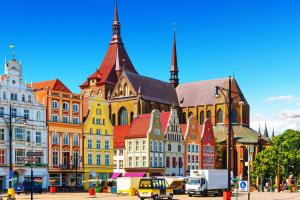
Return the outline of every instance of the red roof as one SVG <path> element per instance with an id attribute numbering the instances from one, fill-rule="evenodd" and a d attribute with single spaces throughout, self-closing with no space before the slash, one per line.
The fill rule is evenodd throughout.
<path id="1" fill-rule="evenodd" d="M 143 114 L 138 117 L 133 119 L 132 123 L 131 123 L 129 132 L 128 133 L 125 137 L 125 139 L 136 138 L 143 138 L 147 137 L 147 133 L 150 125 L 150 122 L 151 114 Z"/>
<path id="2" fill-rule="evenodd" d="M 165 135 L 166 133 L 166 131 L 168 124 L 170 116 L 170 112 L 161 112 L 160 114 L 160 118 L 162 131 Z"/>
<path id="3" fill-rule="evenodd" d="M 32 83 L 32 87 L 31 84 L 27 84 L 28 87 L 31 87 L 35 90 L 33 91 L 48 90 L 46 89 L 51 90 L 66 92 L 72 93 L 71 92 L 59 79 L 54 79 L 56 80 L 51 80 L 39 82 Z"/>
<path id="4" fill-rule="evenodd" d="M 114 148 L 116 149 L 120 149 L 125 148 L 125 137 L 128 133 L 130 128 L 130 125 L 121 125 L 119 126 L 115 126 L 114 129 Z"/>
<path id="5" fill-rule="evenodd" d="M 187 126 L 187 124 L 180 124 L 181 131 L 183 136 L 185 137 Z"/>

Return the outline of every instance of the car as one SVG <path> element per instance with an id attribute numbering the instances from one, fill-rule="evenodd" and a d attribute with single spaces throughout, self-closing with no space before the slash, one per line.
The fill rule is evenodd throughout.
<path id="1" fill-rule="evenodd" d="M 170 187 L 167 181 L 163 178 L 158 178 L 153 177 L 149 178 L 141 178 L 139 185 L 138 194 L 139 198 L 142 200 L 146 199 L 147 198 L 152 198 L 155 200 L 164 199 L 162 198 L 167 198 L 170 200 L 174 199 L 173 198 L 173 191 L 172 187 Z"/>

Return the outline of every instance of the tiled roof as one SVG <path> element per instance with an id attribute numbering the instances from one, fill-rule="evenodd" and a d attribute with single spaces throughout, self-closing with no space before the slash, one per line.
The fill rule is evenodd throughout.
<path id="1" fill-rule="evenodd" d="M 124 71 L 125 74 L 129 81 L 132 85 L 136 92 L 140 89 L 142 98 L 150 101 L 157 102 L 170 105 L 178 105 L 177 95 L 175 90 L 169 83 L 165 82 L 155 79 L 133 73 L 128 71 Z"/>
<path id="2" fill-rule="evenodd" d="M 183 136 L 185 137 L 187 129 L 187 124 L 180 124 L 181 131 Z"/>
<path id="3" fill-rule="evenodd" d="M 128 133 L 125 137 L 126 139 L 135 138 L 143 138 L 147 137 L 148 130 L 150 125 L 150 122 L 151 114 L 141 114 L 143 115 L 139 115 L 139 117 L 133 119 L 132 123 L 131 123 L 129 132 Z"/>
<path id="4" fill-rule="evenodd" d="M 56 80 L 51 80 L 39 82 L 32 83 L 32 86 L 31 84 L 27 84 L 28 87 L 31 87 L 35 90 L 33 91 L 48 90 L 46 89 L 51 90 L 66 92 L 72 93 L 71 92 L 59 79 L 54 79 Z"/>
<path id="5" fill-rule="evenodd" d="M 125 148 L 125 137 L 128 133 L 130 128 L 130 125 L 122 125 L 118 126 L 115 126 L 114 129 L 114 148 L 117 149 Z"/>
<path id="6" fill-rule="evenodd" d="M 110 45 L 99 69 L 90 76 L 89 75 L 88 80 L 90 79 L 97 78 L 97 83 L 105 83 L 116 84 L 118 80 L 115 71 L 115 65 L 117 50 L 118 48 L 118 53 L 121 61 L 126 70 L 130 71 L 134 73 L 137 73 L 123 45 L 124 44 L 116 43 L 111 43 Z M 87 86 L 88 86 L 88 81 L 85 81 L 80 87 L 83 88 Z"/>
<path id="7" fill-rule="evenodd" d="M 162 129 L 162 133 L 164 134 L 166 133 L 166 129 L 167 129 L 170 116 L 170 112 L 161 112 L 160 114 L 160 118 Z"/>
<path id="8" fill-rule="evenodd" d="M 235 125 L 231 128 L 233 128 L 234 140 L 241 143 L 257 143 L 258 141 L 258 133 L 254 130 L 250 128 L 240 125 Z M 228 127 L 223 125 L 215 125 L 217 126 L 213 126 L 214 135 L 216 139 L 216 142 L 220 143 L 221 142 L 225 142 L 227 137 L 227 135 Z M 266 140 L 263 136 L 262 139 Z"/>
<path id="9" fill-rule="evenodd" d="M 215 98 L 216 86 L 219 86 L 224 88 L 228 88 L 228 78 L 219 78 L 221 79 L 208 80 L 204 81 L 192 82 L 180 84 L 176 88 L 176 90 L 180 107 L 184 107 L 202 105 L 212 105 L 220 102 L 220 100 Z M 241 91 L 235 79 L 233 77 L 232 82 L 232 96 L 237 96 L 236 92 L 241 92 Z M 241 100 L 238 98 L 234 98 L 235 103 L 236 102 L 237 103 Z M 247 103 L 244 97 L 243 101 L 244 101 L 246 105 Z M 221 101 L 224 102 L 222 99 Z"/>

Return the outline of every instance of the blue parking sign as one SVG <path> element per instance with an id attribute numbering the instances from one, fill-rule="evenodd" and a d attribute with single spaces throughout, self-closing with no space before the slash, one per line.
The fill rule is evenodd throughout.
<path id="1" fill-rule="evenodd" d="M 243 192 L 247 191 L 247 181 L 240 181 L 239 186 L 240 191 L 244 191 Z"/>

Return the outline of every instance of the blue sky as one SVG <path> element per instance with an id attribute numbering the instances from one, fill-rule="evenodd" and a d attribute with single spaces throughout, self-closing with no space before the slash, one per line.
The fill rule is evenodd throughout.
<path id="1" fill-rule="evenodd" d="M 119 16 L 122 28 L 122 37 L 129 55 L 139 73 L 145 75 L 167 81 L 171 54 L 173 22 L 176 22 L 177 46 L 180 75 L 180 81 L 185 82 L 223 77 L 234 73 L 237 80 L 251 106 L 252 127 L 256 129 L 259 123 L 266 121 L 270 129 L 275 128 L 276 134 L 289 127 L 300 129 L 300 96 L 299 92 L 300 52 L 300 1 L 260 0 L 233 0 L 229 1 L 213 0 L 188 0 L 184 1 L 160 0 L 143 1 L 139 0 L 118 0 Z M 60 78 L 73 92 L 79 92 L 78 86 L 100 65 L 110 42 L 114 0 L 86 0 L 68 1 L 50 0 L 46 1 L 32 0 L 1 1 L 0 24 L 0 60 L 10 56 L 9 44 L 15 44 L 17 58 L 22 60 L 23 65 L 24 77 L 28 82 Z"/>

